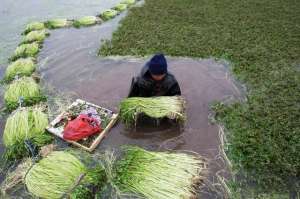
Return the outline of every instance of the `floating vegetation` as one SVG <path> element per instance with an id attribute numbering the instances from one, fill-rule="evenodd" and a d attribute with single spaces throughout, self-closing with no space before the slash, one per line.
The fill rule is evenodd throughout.
<path id="1" fill-rule="evenodd" d="M 42 43 L 46 37 L 50 35 L 49 32 L 48 32 L 44 29 L 42 30 L 37 30 L 29 32 L 27 35 L 25 35 L 22 41 L 22 43 L 30 43 L 35 42 Z"/>
<path id="2" fill-rule="evenodd" d="M 77 20 L 76 19 L 73 23 L 73 26 L 78 28 L 82 26 L 90 26 L 100 22 L 101 20 L 98 18 L 94 16 L 86 16 L 81 18 Z"/>
<path id="3" fill-rule="evenodd" d="M 136 3 L 136 0 L 124 0 L 120 2 L 123 4 L 125 4 L 132 5 Z"/>
<path id="4" fill-rule="evenodd" d="M 104 21 L 114 18 L 118 13 L 118 11 L 111 9 L 107 9 L 109 10 L 105 10 L 100 16 Z"/>
<path id="5" fill-rule="evenodd" d="M 45 158 L 40 161 L 31 168 L 27 174 L 25 178 L 25 183 L 27 188 L 29 192 L 38 197 L 48 199 L 58 199 L 66 197 L 75 199 L 76 198 L 91 198 L 92 192 L 86 185 L 96 185 L 94 184 L 100 185 L 103 180 L 102 178 L 104 173 L 104 169 L 97 167 L 94 169 L 89 169 L 76 157 L 69 152 L 59 151 L 55 151 L 50 154 Z"/>
<path id="6" fill-rule="evenodd" d="M 114 10 L 118 10 L 116 11 L 121 12 L 127 9 L 128 5 L 127 7 L 127 4 L 123 3 L 121 3 L 117 4 L 114 8 Z"/>
<path id="7" fill-rule="evenodd" d="M 46 22 L 45 21 L 45 26 L 50 29 L 54 29 L 68 27 L 72 25 L 72 22 L 66 19 L 53 19 L 51 20 L 50 20 Z"/>
<path id="8" fill-rule="evenodd" d="M 140 115 L 145 115 L 149 117 L 158 119 L 163 118 L 175 119 L 182 122 L 185 120 L 185 101 L 183 97 L 177 96 L 165 96 L 161 97 L 149 97 L 145 98 L 141 97 L 136 97 L 128 98 L 122 101 L 120 105 L 120 117 L 123 122 L 128 126 L 135 124 L 137 120 Z"/>
<path id="9" fill-rule="evenodd" d="M 26 34 L 32 31 L 41 30 L 45 29 L 45 27 L 44 23 L 40 22 L 33 22 L 29 23 L 26 27 L 24 32 L 22 33 L 25 34 Z"/>
<path id="10" fill-rule="evenodd" d="M 5 93 L 4 96 L 5 103 L 8 110 L 12 110 L 18 107 L 20 102 L 23 105 L 32 105 L 38 102 L 42 101 L 46 99 L 42 94 L 42 92 L 38 84 L 30 77 L 23 77 L 14 81 L 9 85 L 8 85 Z"/>
<path id="11" fill-rule="evenodd" d="M 17 75 L 19 77 L 24 76 L 29 76 L 34 72 L 36 68 L 36 64 L 34 62 L 34 58 L 30 57 L 28 58 L 21 58 L 12 63 L 7 67 L 4 78 L 5 81 L 9 81 L 13 80 Z"/>
<path id="12" fill-rule="evenodd" d="M 11 57 L 11 61 L 14 61 L 19 58 L 34 57 L 38 54 L 39 50 L 39 44 L 36 42 L 29 44 L 22 44 L 19 46 L 17 48 L 14 53 L 15 54 Z"/>
<path id="13" fill-rule="evenodd" d="M 190 155 L 183 153 L 157 152 L 151 152 L 138 147 L 130 147 L 125 147 L 125 153 L 121 160 L 117 162 L 115 169 L 116 169 L 116 173 L 114 182 L 122 192 L 133 193 L 143 198 L 152 199 L 173 199 L 192 198 L 196 192 L 195 187 L 200 183 L 202 178 L 201 175 L 205 167 L 205 164 L 203 160 L 195 155 Z"/>

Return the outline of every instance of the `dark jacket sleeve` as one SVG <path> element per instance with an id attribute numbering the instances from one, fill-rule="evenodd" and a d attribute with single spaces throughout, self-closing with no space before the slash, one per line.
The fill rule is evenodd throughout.
<path id="1" fill-rule="evenodd" d="M 170 89 L 168 90 L 167 95 L 168 96 L 182 95 L 181 94 L 181 90 L 179 85 L 177 81 L 176 82 L 176 83 L 172 85 Z"/>
<path id="2" fill-rule="evenodd" d="M 133 77 L 132 80 L 129 92 L 128 97 L 135 97 L 139 96 L 139 88 L 137 80 L 137 78 Z"/>

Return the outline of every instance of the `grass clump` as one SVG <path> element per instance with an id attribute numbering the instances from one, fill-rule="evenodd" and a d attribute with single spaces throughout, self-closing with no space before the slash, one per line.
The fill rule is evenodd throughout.
<path id="1" fill-rule="evenodd" d="M 236 103 L 229 106 L 224 105 L 215 107 L 218 120 L 224 124 L 228 132 L 228 141 L 227 152 L 234 165 L 235 171 L 248 180 L 244 183 L 239 179 L 238 183 L 242 191 L 252 184 L 256 192 L 268 193 L 274 191 L 283 193 L 299 190 L 300 162 L 300 136 L 299 122 L 300 76 L 299 71 L 300 49 L 300 13 L 294 9 L 300 7 L 300 1 L 288 0 L 245 1 L 233 0 L 196 0 L 181 1 L 177 0 L 168 0 L 162 1 L 149 0 L 140 8 L 132 8 L 128 16 L 123 20 L 122 24 L 114 34 L 112 40 L 106 43 L 100 50 L 101 55 L 135 55 L 142 56 L 162 52 L 171 56 L 192 57 L 214 57 L 228 59 L 233 65 L 233 73 L 241 80 L 247 84 L 250 92 L 245 103 Z"/>
<path id="2" fill-rule="evenodd" d="M 25 76 L 29 76 L 34 72 L 36 68 L 36 64 L 34 62 L 34 58 L 30 57 L 28 58 L 21 58 L 12 63 L 7 67 L 4 77 L 4 81 L 9 81 L 13 80 L 16 76 L 20 77 Z"/>
<path id="3" fill-rule="evenodd" d="M 90 26 L 95 24 L 100 21 L 99 20 L 97 17 L 93 16 L 85 16 L 79 19 L 74 21 L 73 24 L 74 27 L 78 28 L 82 26 Z"/>
<path id="4" fill-rule="evenodd" d="M 53 20 L 49 20 L 46 22 L 45 23 L 46 28 L 52 29 L 56 29 L 61 28 L 68 27 L 73 24 L 72 23 L 72 22 L 66 19 L 51 19 Z"/>
<path id="5" fill-rule="evenodd" d="M 14 50 L 14 55 L 12 56 L 10 60 L 13 61 L 17 60 L 19 58 L 34 57 L 38 54 L 39 50 L 39 46 L 40 47 L 38 42 L 32 42 L 34 43 L 26 44 L 22 44 L 16 48 L 15 52 Z"/>
<path id="6" fill-rule="evenodd" d="M 31 168 L 25 178 L 25 183 L 28 191 L 37 197 L 48 199 L 57 199 L 66 197 L 74 199 L 79 198 L 93 198 L 90 194 L 90 190 L 86 187 L 84 187 L 84 184 L 94 183 L 98 184 L 104 179 L 99 179 L 102 177 L 103 169 L 99 167 L 91 170 L 86 167 L 80 160 L 69 152 L 59 151 L 54 151 L 49 155 L 45 158 L 40 161 Z"/>
<path id="7" fill-rule="evenodd" d="M 14 81 L 10 84 L 8 85 L 6 90 L 4 96 L 5 103 L 8 110 L 12 110 L 18 107 L 21 101 L 22 105 L 28 106 L 26 105 L 32 105 L 38 102 L 45 100 L 45 96 L 42 93 L 40 86 L 30 77 L 23 77 Z"/>
<path id="8" fill-rule="evenodd" d="M 45 29 L 45 27 L 44 23 L 40 22 L 32 22 L 28 24 L 27 25 L 24 32 L 22 33 L 25 34 L 26 34 L 32 31 L 43 30 Z"/>
<path id="9" fill-rule="evenodd" d="M 125 147 L 124 154 L 121 160 L 116 163 L 116 176 L 114 182 L 122 192 L 135 194 L 143 198 L 152 199 L 169 199 L 192 198 L 196 192 L 196 186 L 201 178 L 200 176 L 204 168 L 204 161 L 195 156 L 182 153 L 156 152 L 147 151 L 138 147 L 130 147 Z"/>
<path id="10" fill-rule="evenodd" d="M 140 115 L 145 115 L 151 118 L 159 119 L 164 118 L 174 119 L 183 122 L 185 119 L 185 101 L 182 97 L 178 96 L 171 96 L 173 97 L 166 96 L 161 97 L 149 97 L 145 98 L 141 97 L 134 97 L 128 98 L 122 101 L 120 105 L 120 117 L 123 122 L 128 126 L 135 124 L 137 120 Z"/>
<path id="11" fill-rule="evenodd" d="M 104 21 L 106 21 L 115 17 L 118 13 L 118 11 L 111 9 L 107 9 L 109 10 L 105 10 L 100 16 Z"/>
<path id="12" fill-rule="evenodd" d="M 49 36 L 49 31 L 48 33 L 45 29 L 43 30 L 35 30 L 30 32 L 26 35 L 24 37 L 22 41 L 22 43 L 30 43 L 35 42 L 42 43 L 47 36 Z"/>

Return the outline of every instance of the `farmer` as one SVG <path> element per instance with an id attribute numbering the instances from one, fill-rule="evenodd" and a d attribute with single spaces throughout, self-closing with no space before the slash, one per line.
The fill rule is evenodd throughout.
<path id="1" fill-rule="evenodd" d="M 142 69 L 140 75 L 136 77 L 133 77 L 130 90 L 128 97 L 141 97 L 164 96 L 170 96 L 181 95 L 181 91 L 178 83 L 176 79 L 172 74 L 168 72 L 167 67 L 167 62 L 165 56 L 162 54 L 155 54 L 146 64 Z"/>

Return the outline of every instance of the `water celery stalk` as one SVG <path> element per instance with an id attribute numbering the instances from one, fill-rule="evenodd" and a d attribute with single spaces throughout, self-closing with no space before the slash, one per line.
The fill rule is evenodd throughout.
<path id="1" fill-rule="evenodd" d="M 10 64 L 7 68 L 5 73 L 4 78 L 5 81 L 9 81 L 13 80 L 16 76 L 20 77 L 25 76 L 29 76 L 34 72 L 36 68 L 36 64 L 34 62 L 34 58 L 30 57 L 26 58 L 21 58 Z"/>
<path id="2" fill-rule="evenodd" d="M 166 117 L 170 119 L 175 119 L 179 121 L 185 121 L 185 101 L 183 97 L 179 96 L 163 96 L 161 97 L 150 97 L 146 98 L 140 97 L 136 97 L 128 98 L 122 101 L 120 105 L 120 117 L 123 122 L 128 126 L 135 124 L 140 114 L 157 119 Z"/>
<path id="3" fill-rule="evenodd" d="M 95 167 L 95 169 L 90 169 L 85 166 L 79 159 L 69 152 L 61 151 L 55 151 L 40 161 L 31 168 L 27 174 L 25 178 L 25 184 L 29 192 L 35 196 L 41 198 L 49 199 L 72 198 L 72 199 L 79 198 L 94 198 L 92 193 L 88 187 L 92 185 L 98 184 L 99 186 L 99 181 L 104 180 L 102 179 L 104 171 L 101 167 Z"/>
<path id="4" fill-rule="evenodd" d="M 82 26 L 90 26 L 95 24 L 99 22 L 100 22 L 99 18 L 98 18 L 94 16 L 85 16 L 79 19 L 74 21 L 73 26 L 78 28 Z"/>
<path id="5" fill-rule="evenodd" d="M 40 86 L 30 77 L 22 77 L 22 78 L 15 80 L 10 84 L 7 87 L 4 96 L 5 103 L 7 108 L 10 110 L 12 110 L 18 107 L 19 105 L 20 100 L 22 101 L 22 105 L 32 105 L 38 102 L 45 100 L 45 96 L 42 93 Z"/>
<path id="6" fill-rule="evenodd" d="M 38 30 L 42 30 L 46 28 L 45 27 L 44 23 L 40 22 L 32 22 L 28 24 L 27 25 L 24 32 L 22 33 L 25 34 L 26 34 L 32 31 Z"/>
<path id="7" fill-rule="evenodd" d="M 49 36 L 49 32 L 48 32 L 44 29 L 42 30 L 35 30 L 30 32 L 26 35 L 24 37 L 22 41 L 22 43 L 30 43 L 35 42 L 42 43 L 47 36 Z"/>
<path id="8" fill-rule="evenodd" d="M 50 20 L 49 19 L 46 23 L 45 21 L 45 26 L 50 29 L 54 29 L 67 27 L 73 24 L 72 23 L 72 22 L 66 19 L 54 19 Z"/>
<path id="9" fill-rule="evenodd" d="M 119 12 L 121 12 L 127 9 L 128 5 L 127 7 L 127 4 L 123 3 L 120 3 L 118 4 L 113 8 Z"/>
<path id="10" fill-rule="evenodd" d="M 118 13 L 118 11 L 111 9 L 107 9 L 109 10 L 105 10 L 100 16 L 104 21 L 114 18 Z"/>
<path id="11" fill-rule="evenodd" d="M 38 42 L 32 42 L 34 43 L 26 44 L 22 44 L 16 48 L 13 55 L 10 60 L 13 61 L 14 61 L 19 58 L 34 57 L 38 54 L 40 45 L 39 44 Z"/>
<path id="12" fill-rule="evenodd" d="M 125 152 L 123 158 L 117 162 L 115 169 L 116 171 L 114 182 L 122 192 L 135 194 L 148 199 L 188 199 L 193 197 L 196 192 L 195 185 L 199 183 L 202 177 L 200 176 L 205 166 L 203 160 L 197 156 L 183 153 L 157 152 L 153 152 L 142 149 L 138 147 L 130 147 L 125 148 Z"/>

